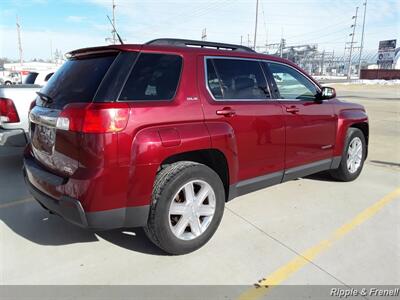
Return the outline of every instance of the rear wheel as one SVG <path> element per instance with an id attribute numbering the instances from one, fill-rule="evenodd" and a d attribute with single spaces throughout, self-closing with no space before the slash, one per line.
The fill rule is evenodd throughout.
<path id="1" fill-rule="evenodd" d="M 345 181 L 352 181 L 356 179 L 360 174 L 363 167 L 364 162 L 366 155 L 366 143 L 364 135 L 360 129 L 354 128 L 349 128 L 347 133 L 345 145 L 344 150 L 342 156 L 341 162 L 338 168 L 330 171 L 331 176 L 338 180 Z"/>
<path id="2" fill-rule="evenodd" d="M 145 231 L 148 236 L 158 247 L 171 254 L 182 254 L 191 252 L 203 246 L 212 236 L 215 232 L 222 218 L 225 201 L 224 187 L 219 177 L 213 170 L 206 166 L 195 162 L 184 161 L 172 164 L 160 171 L 157 177 L 153 190 L 153 201 L 148 223 Z"/>

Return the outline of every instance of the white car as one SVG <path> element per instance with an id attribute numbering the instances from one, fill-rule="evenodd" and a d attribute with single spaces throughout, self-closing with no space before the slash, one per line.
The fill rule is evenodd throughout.
<path id="1" fill-rule="evenodd" d="M 4 82 L 1 84 L 7 85 L 11 85 L 20 84 L 21 82 L 21 75 L 17 72 L 11 72 L 5 77 L 3 79 Z"/>

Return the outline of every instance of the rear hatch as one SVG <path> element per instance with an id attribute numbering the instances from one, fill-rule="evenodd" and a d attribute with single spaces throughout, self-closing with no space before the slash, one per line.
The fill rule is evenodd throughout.
<path id="1" fill-rule="evenodd" d="M 62 176 L 72 176 L 81 165 L 85 165 L 85 161 L 79 157 L 85 132 L 82 126 L 89 110 L 96 104 L 94 100 L 99 91 L 101 84 L 109 78 L 112 67 L 116 63 L 119 51 L 104 50 L 75 56 L 69 59 L 51 78 L 46 85 L 38 93 L 35 104 L 29 115 L 32 150 L 34 158 L 47 169 Z M 107 90 L 103 93 L 101 105 L 106 105 L 114 101 Z M 104 115 L 102 108 L 96 106 L 93 114 L 92 123 L 98 121 L 97 117 Z M 104 132 L 96 132 L 96 124 L 90 128 L 95 131 L 86 131 L 90 135 Z M 94 137 L 90 146 L 95 148 L 99 138 Z M 108 92 L 110 99 L 104 99 Z"/>

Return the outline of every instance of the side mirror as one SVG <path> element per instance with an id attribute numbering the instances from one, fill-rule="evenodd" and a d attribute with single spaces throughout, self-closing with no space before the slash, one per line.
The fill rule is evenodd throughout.
<path id="1" fill-rule="evenodd" d="M 317 98 L 317 100 L 321 101 L 323 100 L 332 99 L 336 97 L 336 92 L 334 88 L 328 87 L 323 87 L 320 93 L 318 93 Z"/>

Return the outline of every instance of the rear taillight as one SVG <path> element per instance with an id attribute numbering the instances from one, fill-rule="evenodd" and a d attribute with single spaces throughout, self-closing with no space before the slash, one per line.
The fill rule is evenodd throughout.
<path id="1" fill-rule="evenodd" d="M 20 120 L 16 109 L 14 103 L 11 99 L 5 98 L 0 98 L 0 121 L 3 123 L 18 123 Z"/>
<path id="2" fill-rule="evenodd" d="M 64 107 L 57 120 L 57 129 L 88 133 L 98 133 L 117 132 L 122 131 L 126 127 L 129 117 L 129 106 L 125 103 L 92 103 L 88 104 L 82 103 L 73 103 Z"/>

